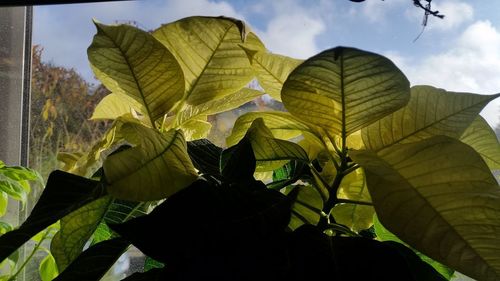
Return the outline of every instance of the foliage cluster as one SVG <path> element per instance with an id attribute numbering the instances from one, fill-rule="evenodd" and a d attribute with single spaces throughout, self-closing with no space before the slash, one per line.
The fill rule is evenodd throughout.
<path id="1" fill-rule="evenodd" d="M 15 228 L 9 223 L 8 208 L 9 198 L 19 201 L 22 209 L 26 208 L 28 196 L 32 190 L 31 182 L 43 186 L 43 181 L 39 173 L 34 170 L 19 166 L 8 166 L 0 160 L 0 236 Z M 54 224 L 29 239 L 34 245 L 25 258 L 17 251 L 8 256 L 0 265 L 0 280 L 7 281 L 14 280 L 26 269 L 29 262 L 36 257 L 41 255 L 42 257 L 39 264 L 37 276 L 40 276 L 41 280 L 45 281 L 52 280 L 57 274 L 57 268 L 53 257 L 48 249 L 43 244 L 51 239 L 58 229 L 58 225 Z"/>
<path id="2" fill-rule="evenodd" d="M 325 278 L 374 280 L 450 280 L 454 269 L 479 280 L 500 280 L 500 188 L 491 171 L 500 168 L 500 148 L 494 132 L 478 114 L 487 103 L 497 97 L 465 93 L 454 93 L 428 86 L 410 86 L 406 77 L 390 60 L 378 54 L 347 47 L 338 47 L 324 51 L 304 61 L 269 53 L 258 37 L 241 21 L 229 18 L 191 17 L 164 25 L 151 33 L 127 25 L 109 26 L 96 22 L 97 32 L 88 50 L 89 60 L 96 76 L 110 92 L 95 108 L 92 118 L 96 120 L 114 120 L 107 132 L 86 154 L 63 157 L 66 172 L 53 171 L 40 199 L 24 224 L 0 237 L 0 258 L 6 258 L 33 235 L 60 220 L 60 231 L 52 238 L 51 249 L 61 274 L 55 280 L 98 280 L 132 243 L 149 256 L 145 272 L 132 275 L 125 280 L 197 280 L 214 278 L 220 280 L 300 280 Z M 288 112 L 250 112 L 239 117 L 227 141 L 228 149 L 222 149 L 205 140 L 211 128 L 208 116 L 240 106 L 265 93 L 283 104 Z M 255 78 L 264 91 L 246 87 Z M 90 240 L 93 246 L 83 250 Z"/>

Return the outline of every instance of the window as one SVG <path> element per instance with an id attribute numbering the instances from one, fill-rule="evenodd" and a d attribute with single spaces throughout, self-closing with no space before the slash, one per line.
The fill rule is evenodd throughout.
<path id="1" fill-rule="evenodd" d="M 151 31 L 163 24 L 191 15 L 223 15 L 245 20 L 273 52 L 304 59 L 330 47 L 346 45 L 380 53 L 392 59 L 408 76 L 413 84 L 431 84 L 448 90 L 490 94 L 497 93 L 500 86 L 500 20 L 497 15 L 500 7 L 497 3 L 468 3 L 464 1 L 434 1 L 434 8 L 446 16 L 443 20 L 431 16 L 424 18 L 423 11 L 412 6 L 410 1 L 382 1 L 372 0 L 359 4 L 346 1 L 317 1 L 312 4 L 303 0 L 266 1 L 164 0 L 151 0 L 26 7 L 0 8 L 0 117 L 0 159 L 7 163 L 27 165 L 40 171 L 46 179 L 49 172 L 62 166 L 59 157 L 72 157 L 89 149 L 95 141 L 101 137 L 110 122 L 88 121 L 96 104 L 110 92 L 96 80 L 88 63 L 86 50 L 95 32 L 92 18 L 107 24 L 126 23 Z M 210 137 L 221 146 L 235 118 L 249 108 L 222 114 L 210 119 L 217 131 L 213 130 Z M 498 128 L 498 101 L 494 101 L 483 111 L 483 115 L 492 126 Z M 280 108 L 280 104 L 264 97 L 250 106 L 261 109 Z M 124 257 L 116 271 L 118 277 L 124 274 L 130 260 Z M 16 220 L 20 208 L 12 203 L 11 220 Z M 130 266 L 137 267 L 143 261 L 137 258 L 139 262 Z M 30 29 L 33 13 L 33 34 Z"/>

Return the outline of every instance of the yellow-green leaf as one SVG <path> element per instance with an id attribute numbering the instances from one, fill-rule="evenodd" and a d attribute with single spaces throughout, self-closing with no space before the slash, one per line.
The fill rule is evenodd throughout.
<path id="1" fill-rule="evenodd" d="M 415 143 L 396 145 L 377 151 L 351 152 L 351 157 L 364 167 L 367 178 L 368 187 L 378 216 L 383 225 L 405 242 L 426 255 L 477 280 L 500 280 L 500 189 L 495 179 L 479 154 L 469 146 L 455 139 L 444 136 L 436 136 Z"/>
<path id="2" fill-rule="evenodd" d="M 40 277 L 42 281 L 49 281 L 53 280 L 57 277 L 59 273 L 54 257 L 49 253 L 48 253 L 46 257 L 41 261 L 39 265 L 39 269 Z"/>
<path id="3" fill-rule="evenodd" d="M 6 192 L 0 191 L 0 217 L 3 217 L 5 214 L 7 210 L 8 202 L 8 196 Z"/>
<path id="4" fill-rule="evenodd" d="M 336 222 L 343 224 L 349 227 L 354 231 L 358 231 L 369 228 L 373 223 L 374 207 L 366 205 L 346 203 L 344 204 L 339 204 L 333 208 L 332 213 Z M 359 168 L 344 177 L 337 192 L 337 197 L 340 199 L 347 199 L 347 200 L 370 204 L 371 202 L 371 198 L 366 184 L 366 180 L 364 172 L 362 168 Z"/>
<path id="5" fill-rule="evenodd" d="M 69 165 L 65 171 L 78 175 L 86 177 L 90 177 L 101 167 L 104 160 L 103 156 L 124 142 L 124 137 L 120 128 L 125 124 L 131 122 L 139 123 L 139 120 L 130 115 L 125 115 L 116 119 L 102 138 L 102 139 L 95 143 L 90 150 L 90 151 L 80 157 L 75 163 L 71 163 L 70 159 Z"/>
<path id="6" fill-rule="evenodd" d="M 182 124 L 198 116 L 203 115 L 211 115 L 230 110 L 238 107 L 246 103 L 251 101 L 260 96 L 264 94 L 260 91 L 248 88 L 244 88 L 237 92 L 215 100 L 209 101 L 199 105 L 195 106 L 188 105 L 184 110 L 180 112 L 177 118 L 177 125 Z"/>
<path id="7" fill-rule="evenodd" d="M 299 160 L 308 163 L 309 161 L 307 153 L 298 144 L 288 141 L 274 138 L 273 134 L 265 125 L 263 119 L 259 118 L 254 120 L 246 135 L 246 136 L 250 141 L 257 163 L 256 172 L 272 171 L 281 167 L 291 160 Z"/>
<path id="8" fill-rule="evenodd" d="M 497 97 L 498 95 L 489 96 L 466 93 L 447 92 L 447 91 L 429 86 L 415 86 L 411 88 L 411 97 L 409 103 L 403 108 L 363 129 L 362 132 L 363 141 L 367 148 L 374 150 L 389 146 L 396 143 L 408 143 L 420 140 L 436 135 L 445 135 L 455 138 L 459 138 L 464 131 L 477 116 L 486 104 Z"/>
<path id="9" fill-rule="evenodd" d="M 108 192 L 116 198 L 133 201 L 150 201 L 163 199 L 173 194 L 192 183 L 197 178 L 197 174 L 189 158 L 185 141 L 181 132 L 176 130 L 161 133 L 153 129 L 134 123 L 126 123 L 121 127 L 122 133 L 129 142 L 136 146 L 109 156 L 105 161 L 103 166 L 108 184 Z"/>
<path id="10" fill-rule="evenodd" d="M 493 170 L 500 170 L 500 145 L 497 137 L 495 133 L 485 120 L 481 116 L 477 116 L 475 120 L 471 124 L 465 131 L 460 138 L 461 141 L 469 145 L 477 151 L 482 157 L 485 161 L 489 168 Z"/>
<path id="11" fill-rule="evenodd" d="M 375 212 L 374 208 L 371 206 L 355 204 L 347 203 L 343 203 L 335 206 L 332 210 L 332 214 L 336 222 L 340 224 L 344 225 L 348 227 L 352 230 L 356 232 L 370 228 L 373 224 L 373 216 Z"/>
<path id="12" fill-rule="evenodd" d="M 198 118 L 194 119 L 190 119 L 190 120 L 184 123 L 179 127 L 182 131 L 184 134 L 186 140 L 189 141 L 205 138 L 207 137 L 212 127 L 211 123 L 207 122 L 207 117 L 203 115 L 198 115 Z"/>
<path id="13" fill-rule="evenodd" d="M 243 22 L 234 19 L 219 17 L 203 17 L 198 16 L 185 18 L 175 22 L 164 25 L 153 32 L 153 36 L 168 48 L 177 59 L 184 72 L 186 93 L 184 98 L 189 105 L 198 105 L 236 92 L 246 86 L 253 77 L 253 71 L 245 53 L 239 44 L 243 43 L 246 36 L 245 26 Z"/>
<path id="14" fill-rule="evenodd" d="M 343 47 L 337 47 L 323 52 L 310 58 L 300 65 L 290 74 L 283 87 L 281 95 L 282 101 L 289 112 L 302 121 L 312 124 L 325 130 L 331 135 L 339 135 L 343 138 L 404 106 L 409 101 L 409 82 L 402 72 L 388 59 L 376 54 L 356 49 Z"/>
<path id="15" fill-rule="evenodd" d="M 246 48 L 244 49 L 254 69 L 256 70 L 259 83 L 268 95 L 281 102 L 281 89 L 288 76 L 303 60 L 300 60 L 280 55 L 270 53 L 265 50 L 260 51 Z"/>
<path id="16" fill-rule="evenodd" d="M 309 132 L 312 136 L 311 130 L 309 127 L 287 112 L 279 112 L 250 112 L 240 116 L 236 121 L 234 125 L 230 136 L 226 140 L 227 145 L 230 146 L 234 145 L 240 141 L 245 135 L 248 130 L 255 119 L 262 118 L 266 126 L 277 139 L 291 139 L 300 135 L 304 132 Z"/>
<path id="17" fill-rule="evenodd" d="M 155 125 L 155 121 L 160 119 L 183 97 L 185 84 L 182 70 L 174 55 L 149 33 L 134 27 L 125 25 L 112 26 L 96 23 L 97 31 L 92 43 L 88 49 L 89 60 L 96 76 L 110 91 L 116 94 L 128 95 L 143 106 L 150 125 Z"/>
<path id="18" fill-rule="evenodd" d="M 287 196 L 291 197 L 292 203 L 292 214 L 290 222 L 289 227 L 293 230 L 304 224 L 311 224 L 315 225 L 319 222 L 321 215 L 321 211 L 323 208 L 323 200 L 320 194 L 313 186 L 309 185 L 295 185 L 287 188 Z"/>
<path id="19" fill-rule="evenodd" d="M 121 116 L 128 114 L 134 115 L 138 115 L 138 113 L 142 115 L 146 112 L 143 105 L 127 95 L 111 93 L 104 97 L 97 105 L 94 110 L 91 120 L 102 120 L 111 119 L 113 120 Z"/>
<path id="20" fill-rule="evenodd" d="M 61 220 L 60 229 L 53 238 L 51 242 L 51 251 L 56 261 L 59 270 L 62 271 L 74 260 L 78 257 L 91 237 L 97 227 L 103 218 L 113 199 L 109 196 L 105 196 L 86 205 L 67 215 Z"/>

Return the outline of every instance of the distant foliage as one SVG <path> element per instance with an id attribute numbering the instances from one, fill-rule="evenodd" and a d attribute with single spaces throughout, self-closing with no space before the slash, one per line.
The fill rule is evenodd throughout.
<path id="1" fill-rule="evenodd" d="M 74 70 L 58 66 L 42 61 L 43 48 L 37 44 L 33 49 L 32 68 L 31 107 L 30 134 L 30 166 L 41 171 L 45 175 L 50 171 L 57 167 L 56 153 L 63 151 L 86 151 L 91 144 L 101 137 L 106 128 L 107 122 L 91 122 L 89 119 L 97 103 L 110 92 L 100 85 L 96 86 L 86 81 Z"/>

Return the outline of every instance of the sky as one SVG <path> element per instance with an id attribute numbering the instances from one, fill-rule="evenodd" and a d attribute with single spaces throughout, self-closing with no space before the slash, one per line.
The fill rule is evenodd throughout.
<path id="1" fill-rule="evenodd" d="M 355 3 L 345 0 L 229 0 L 225 1 L 205 0 L 143 0 L 135 1 L 46 6 L 34 7 L 33 42 L 44 46 L 43 60 L 58 65 L 73 68 L 88 80 L 95 81 L 87 61 L 86 50 L 90 44 L 95 31 L 92 19 L 108 24 L 133 21 L 141 28 L 149 30 L 157 28 L 162 24 L 192 15 L 218 16 L 223 15 L 241 19 L 248 23 L 270 51 L 297 58 L 307 58 L 327 49 L 337 46 L 348 46 L 382 54 L 391 59 L 406 74 L 412 85 L 430 85 L 452 91 L 491 95 L 500 92 L 500 1 L 470 0 L 432 0 L 433 8 L 445 15 L 444 19 L 430 17 L 427 26 L 419 39 L 415 41 L 422 29 L 423 11 L 414 7 L 411 0 L 368 0 L 362 3 Z M 500 121 L 500 98 L 486 106 L 482 114 L 494 128 Z"/>

